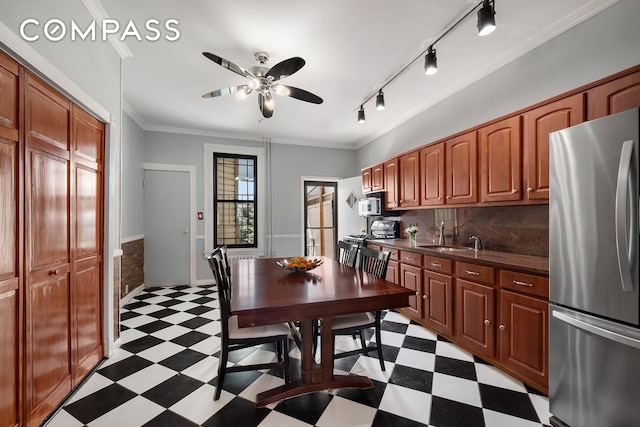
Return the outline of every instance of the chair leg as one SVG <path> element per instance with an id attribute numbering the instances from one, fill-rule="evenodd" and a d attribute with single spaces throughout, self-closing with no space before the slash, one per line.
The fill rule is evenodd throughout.
<path id="1" fill-rule="evenodd" d="M 224 381 L 226 370 L 226 366 L 228 358 L 228 349 L 226 345 L 223 345 L 221 352 L 219 363 L 218 375 L 216 383 L 216 390 L 214 396 L 214 401 L 218 400 L 221 394 L 222 389 Z"/>
<path id="2" fill-rule="evenodd" d="M 287 384 L 290 382 L 289 367 L 289 347 L 288 338 L 285 338 L 283 342 L 283 349 L 284 353 L 283 364 L 283 373 L 285 384 Z"/>
<path id="3" fill-rule="evenodd" d="M 383 358 L 382 348 L 381 335 L 381 331 L 380 318 L 378 313 L 375 328 L 376 344 L 378 356 L 382 371 L 385 371 L 384 356 Z"/>
<path id="4" fill-rule="evenodd" d="M 361 329 L 360 328 L 359 333 L 360 339 L 363 352 L 364 354 L 364 350 L 366 349 L 366 342 L 364 336 L 363 330 Z"/>
<path id="5" fill-rule="evenodd" d="M 280 341 L 278 341 L 273 344 L 275 344 L 277 357 L 278 362 L 281 362 L 282 360 L 282 342 Z"/>

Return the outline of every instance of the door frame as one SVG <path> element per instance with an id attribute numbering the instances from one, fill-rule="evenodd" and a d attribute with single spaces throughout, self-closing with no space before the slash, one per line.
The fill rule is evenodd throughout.
<path id="1" fill-rule="evenodd" d="M 301 186 L 300 194 L 302 195 L 300 208 L 301 216 L 301 235 L 300 233 L 301 241 L 301 252 L 299 253 L 305 254 L 307 241 L 306 230 L 306 201 L 304 197 L 306 193 L 306 186 L 307 182 L 330 183 L 335 186 L 335 194 L 336 194 L 334 218 L 335 222 L 334 227 L 336 231 L 336 237 L 337 235 L 338 224 L 337 213 L 337 186 L 340 178 L 330 177 L 301 176 L 300 186 Z M 337 239 L 334 243 L 334 251 L 337 244 Z"/>
<path id="2" fill-rule="evenodd" d="M 157 163 L 143 163 L 143 171 L 185 172 L 189 174 L 189 286 L 194 286 L 197 284 L 196 271 L 196 185 L 196 177 L 197 167 L 193 165 L 162 164 Z"/>

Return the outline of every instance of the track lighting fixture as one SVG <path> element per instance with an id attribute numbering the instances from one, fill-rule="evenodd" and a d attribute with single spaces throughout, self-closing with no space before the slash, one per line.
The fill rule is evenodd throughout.
<path id="1" fill-rule="evenodd" d="M 384 94 L 383 94 L 382 90 L 380 90 L 376 98 L 376 109 L 379 110 L 384 110 L 385 108 Z"/>
<path id="2" fill-rule="evenodd" d="M 365 114 L 363 106 L 376 95 L 376 110 L 382 110 L 385 108 L 384 95 L 382 89 L 403 73 L 419 59 L 424 55 L 425 62 L 424 65 L 425 75 L 432 75 L 438 72 L 436 50 L 434 47 L 439 41 L 477 10 L 477 21 L 478 35 L 483 36 L 487 35 L 496 29 L 495 16 L 495 0 L 482 0 L 471 8 L 457 20 L 451 24 L 437 37 L 431 43 L 429 47 L 412 60 L 389 79 L 385 83 L 380 86 L 380 89 L 369 96 L 363 101 L 358 112 L 358 123 L 365 123 Z"/>
<path id="3" fill-rule="evenodd" d="M 484 0 L 481 9 L 478 10 L 477 16 L 478 18 L 477 23 L 478 33 L 481 37 L 489 34 L 494 31 L 496 27 L 495 22 L 495 0 L 492 1 L 488 0 Z"/>
<path id="4" fill-rule="evenodd" d="M 424 67 L 426 75 L 433 75 L 438 71 L 437 66 L 437 61 L 436 52 L 431 45 L 425 58 L 425 65 Z"/>
<path id="5" fill-rule="evenodd" d="M 358 123 L 364 123 L 366 122 L 365 117 L 365 112 L 362 104 L 358 112 Z"/>

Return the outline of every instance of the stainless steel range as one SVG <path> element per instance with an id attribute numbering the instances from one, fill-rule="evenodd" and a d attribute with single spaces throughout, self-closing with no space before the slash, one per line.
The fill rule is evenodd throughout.
<path id="1" fill-rule="evenodd" d="M 362 246 L 366 246 L 366 241 L 373 239 L 392 239 L 400 237 L 400 230 L 399 221 L 383 220 L 376 220 L 371 223 L 370 231 L 369 234 L 347 235 L 342 238 L 346 242 Z"/>

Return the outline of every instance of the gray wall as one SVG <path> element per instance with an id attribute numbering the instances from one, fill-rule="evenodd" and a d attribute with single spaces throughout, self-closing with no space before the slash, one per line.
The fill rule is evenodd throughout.
<path id="1" fill-rule="evenodd" d="M 640 0 L 622 0 L 586 21 L 544 44 L 476 83 L 471 85 L 440 103 L 414 117 L 402 125 L 359 149 L 357 171 L 398 154 L 448 136 L 592 82 L 640 63 L 640 26 L 637 21 L 640 16 Z"/>
<path id="2" fill-rule="evenodd" d="M 143 184 L 144 172 L 143 168 L 144 158 L 144 144 L 145 132 L 127 113 L 123 114 L 122 147 L 122 229 L 121 233 L 123 241 L 144 234 L 144 193 Z"/>

